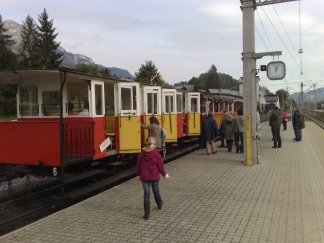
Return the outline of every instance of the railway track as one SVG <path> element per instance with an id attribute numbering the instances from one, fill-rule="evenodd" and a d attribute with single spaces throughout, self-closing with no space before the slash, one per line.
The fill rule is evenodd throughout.
<path id="1" fill-rule="evenodd" d="M 303 113 L 307 118 L 307 119 L 312 121 L 322 128 L 323 130 L 324 128 L 324 113 L 322 112 L 306 111 L 303 112 Z"/>
<path id="2" fill-rule="evenodd" d="M 84 180 L 83 176 L 78 175 L 83 181 L 83 183 L 75 183 L 72 185 L 80 185 L 78 186 L 66 186 L 63 179 L 59 184 L 32 194 L 28 195 L 0 204 L 0 236 L 10 232 L 56 212 L 103 191 L 113 187 L 137 176 L 135 166 L 135 165 L 132 166 L 123 170 L 116 169 L 115 174 L 105 177 L 103 177 L 101 173 L 99 179 L 94 176 L 92 178 L 92 183 L 88 180 Z M 165 164 L 180 157 L 199 149 L 199 144 L 196 143 L 189 146 L 185 146 L 179 150 L 175 151 L 163 158 Z M 77 180 L 73 180 L 72 177 L 68 177 L 66 182 L 78 182 Z M 115 164 L 121 168 L 122 164 Z"/>

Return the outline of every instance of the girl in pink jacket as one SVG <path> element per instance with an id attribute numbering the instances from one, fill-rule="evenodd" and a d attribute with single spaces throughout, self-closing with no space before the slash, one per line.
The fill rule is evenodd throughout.
<path id="1" fill-rule="evenodd" d="M 142 182 L 144 193 L 144 213 L 145 211 L 144 219 L 147 220 L 150 214 L 150 185 L 152 188 L 155 200 L 158 207 L 161 210 L 163 202 L 161 196 L 159 192 L 159 187 L 160 173 L 164 178 L 169 178 L 169 176 L 166 172 L 164 166 L 160 153 L 156 149 L 156 139 L 153 137 L 148 137 L 146 145 L 141 152 L 138 157 L 136 166 L 137 174 Z"/>

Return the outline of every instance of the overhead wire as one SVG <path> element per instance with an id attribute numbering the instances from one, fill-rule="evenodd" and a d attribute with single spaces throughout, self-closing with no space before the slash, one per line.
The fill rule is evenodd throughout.
<path id="1" fill-rule="evenodd" d="M 297 66 L 299 68 L 300 68 L 302 74 L 302 69 L 305 73 L 305 75 L 309 81 L 313 84 L 311 79 L 309 77 L 307 70 L 302 65 L 302 56 L 298 56 L 296 51 L 294 51 L 294 52 L 299 60 L 300 62 L 300 66 L 294 57 L 283 39 L 276 28 L 267 14 L 263 8 L 261 7 L 264 13 L 268 19 L 274 29 L 282 42 L 286 48 L 289 54 Z M 285 33 L 293 50 L 297 50 L 296 49 L 293 44 L 279 16 L 279 15 L 274 6 L 273 7 L 273 8 L 276 14 Z M 299 1 L 299 32 L 300 46 L 299 53 L 302 51 L 301 46 L 301 31 L 300 4 L 300 0 Z M 266 34 L 267 39 L 269 40 L 268 36 L 267 33 L 266 29 L 265 29 L 261 18 L 258 11 L 257 12 L 257 13 L 264 31 Z M 267 46 L 264 41 L 257 27 L 256 28 L 256 29 L 259 35 L 267 50 L 268 50 Z M 269 42 L 271 46 L 271 42 L 269 41 Z"/>
<path id="2" fill-rule="evenodd" d="M 298 52 L 294 52 L 299 60 L 300 60 L 300 66 L 297 66 L 300 68 L 301 72 L 301 74 L 303 74 L 305 73 L 306 78 L 307 76 L 306 80 L 308 80 L 312 83 L 311 79 L 309 77 L 308 73 L 305 69 L 302 64 L 302 53 L 301 54 L 300 52 L 302 52 L 301 37 L 301 15 L 300 4 L 300 0 L 299 3 L 299 42 L 300 46 L 298 54 L 299 52 L 300 54 L 300 56 L 296 53 Z M 297 50 L 293 44 L 287 32 L 285 27 L 284 26 L 278 13 L 274 5 L 272 5 L 273 9 L 275 12 L 284 31 L 288 39 L 290 44 L 293 49 L 293 50 Z"/>
<path id="3" fill-rule="evenodd" d="M 257 32 L 258 33 L 260 38 L 264 45 L 267 51 L 269 52 L 269 50 L 261 35 L 256 25 L 255 28 Z"/>
<path id="4" fill-rule="evenodd" d="M 293 56 L 290 51 L 285 42 L 282 38 L 274 24 L 273 24 L 271 20 L 261 5 L 261 8 L 268 19 L 272 26 L 276 32 L 278 36 L 282 42 L 283 44 L 286 48 L 292 59 L 293 59 L 297 66 L 299 66 L 299 64 L 298 64 Z"/>
<path id="5" fill-rule="evenodd" d="M 268 42 L 270 45 L 272 52 L 273 50 L 273 46 L 272 48 L 271 42 L 265 28 L 261 19 L 258 11 L 256 11 L 261 24 L 264 32 L 267 38 Z M 265 43 L 264 43 L 266 47 L 267 51 L 268 49 Z M 262 37 L 261 38 L 263 41 Z M 259 31 L 257 30 L 258 31 L 259 34 Z M 257 29 L 257 26 L 256 28 Z"/>

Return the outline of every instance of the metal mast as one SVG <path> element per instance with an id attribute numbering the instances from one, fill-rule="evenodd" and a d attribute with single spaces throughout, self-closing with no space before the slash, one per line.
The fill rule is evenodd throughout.
<path id="1" fill-rule="evenodd" d="M 256 123 L 257 119 L 257 105 L 256 82 L 256 59 L 261 58 L 264 56 L 268 56 L 281 55 L 281 52 L 277 52 L 255 53 L 255 25 L 254 12 L 257 6 L 288 2 L 297 0 L 240 0 L 243 14 L 243 50 L 242 54 L 243 66 L 243 104 L 244 102 L 243 110 L 245 119 L 244 128 L 245 133 L 244 136 L 245 157 L 244 161 L 246 166 L 252 166 L 253 164 L 257 164 L 258 160 L 257 151 Z"/>

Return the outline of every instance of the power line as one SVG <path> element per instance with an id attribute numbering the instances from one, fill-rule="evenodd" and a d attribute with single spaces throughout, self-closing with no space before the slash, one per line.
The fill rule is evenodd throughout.
<path id="1" fill-rule="evenodd" d="M 261 24 L 264 32 L 266 35 L 268 41 L 270 45 L 272 52 L 273 50 L 273 48 L 271 44 L 270 40 L 268 36 L 265 28 L 258 12 L 259 11 L 256 11 Z M 268 50 L 267 46 L 266 49 Z"/>

